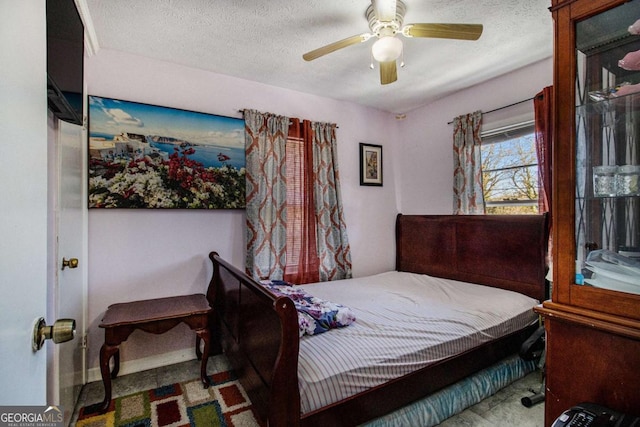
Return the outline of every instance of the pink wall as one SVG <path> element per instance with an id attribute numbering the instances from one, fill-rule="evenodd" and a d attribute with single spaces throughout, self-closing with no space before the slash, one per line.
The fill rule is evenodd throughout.
<path id="1" fill-rule="evenodd" d="M 550 58 L 487 82 L 459 92 L 420 108 L 408 112 L 405 120 L 399 122 L 399 131 L 402 137 L 398 139 L 400 147 L 394 157 L 396 176 L 396 181 L 400 211 L 407 214 L 452 214 L 453 163 L 452 150 L 452 127 L 449 123 L 457 116 L 478 110 L 488 111 L 533 97 L 543 88 L 552 84 L 552 59 Z M 493 113 L 483 114 L 483 129 L 490 129 L 505 125 L 515 117 L 522 119 L 533 119 L 533 105 L 531 101 Z"/>
<path id="2" fill-rule="evenodd" d="M 393 155 L 401 142 L 397 137 L 396 122 L 391 114 L 350 103 L 328 99 L 167 63 L 107 50 L 101 50 L 85 62 L 88 94 L 240 118 L 239 109 L 249 108 L 318 121 L 338 123 L 339 160 L 346 219 L 352 252 L 353 270 L 357 277 L 394 268 L 394 221 L 397 209 Z M 98 325 L 108 305 L 118 302 L 205 291 L 210 275 L 209 251 L 215 250 L 238 266 L 244 266 L 244 210 L 203 211 L 197 210 L 94 210 L 89 211 L 89 288 L 88 292 L 89 342 L 88 363 L 91 379 L 96 379 L 99 349 L 103 340 L 103 332 Z M 121 348 L 123 373 L 175 360 L 162 360 L 163 355 L 173 352 L 171 357 L 190 357 L 194 338 L 186 327 L 179 326 L 165 335 L 154 336 L 136 331 Z M 359 182 L 359 142 L 384 145 L 384 187 L 360 187 Z M 130 367 L 135 360 L 141 361 L 137 367 Z"/>
<path id="3" fill-rule="evenodd" d="M 228 116 L 240 117 L 238 110 L 247 108 L 338 124 L 339 158 L 344 202 L 355 277 L 394 269 L 394 221 L 396 213 L 451 213 L 452 193 L 451 121 L 455 116 L 480 109 L 486 111 L 531 97 L 544 87 L 551 84 L 553 62 L 549 59 L 409 112 L 405 120 L 397 121 L 392 114 L 350 103 L 315 96 L 109 50 L 103 50 L 86 61 L 86 77 L 89 94 Z M 210 276 L 208 251 L 215 250 L 238 266 L 244 266 L 244 211 L 216 211 L 90 210 L 89 215 L 89 340 L 88 363 L 91 381 L 97 379 L 98 354 L 104 333 L 97 327 L 107 306 L 111 303 L 204 291 Z M 194 338 L 185 327 L 180 326 L 164 335 L 156 337 L 136 331 L 122 347 L 122 373 L 174 362 L 177 357 L 190 357 Z M 358 145 L 361 141 L 384 146 L 384 184 L 383 188 L 359 186 Z M 496 127 L 508 115 L 531 115 L 529 104 L 484 116 L 485 126 Z"/>

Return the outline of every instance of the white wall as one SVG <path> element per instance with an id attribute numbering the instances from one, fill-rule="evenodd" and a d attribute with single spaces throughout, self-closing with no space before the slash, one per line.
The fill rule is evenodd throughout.
<path id="1" fill-rule="evenodd" d="M 240 118 L 238 110 L 248 108 L 317 121 L 335 122 L 339 127 L 337 133 L 341 184 L 352 257 L 354 276 L 360 276 L 392 269 L 395 265 L 393 224 L 397 210 L 393 156 L 402 143 L 397 137 L 397 123 L 391 114 L 345 102 L 328 99 L 113 51 L 102 50 L 86 60 L 85 69 L 88 94 Z M 191 210 L 108 210 L 92 209 L 89 213 L 89 354 L 90 380 L 97 379 L 98 354 L 104 335 L 98 325 L 108 305 L 118 302 L 205 291 L 210 275 L 209 251 L 215 250 L 241 268 L 244 264 L 244 210 L 227 210 L 213 211 Z M 123 373 L 166 363 L 192 355 L 193 336 L 186 327 L 179 326 L 165 335 L 153 336 L 136 331 L 121 348 Z M 359 186 L 359 142 L 384 145 L 384 187 Z"/>
<path id="2" fill-rule="evenodd" d="M 406 214 L 451 214 L 453 207 L 452 192 L 453 180 L 452 125 L 448 124 L 454 117 L 478 110 L 488 111 L 533 97 L 546 86 L 552 85 L 553 69 L 552 57 L 537 63 L 484 83 L 470 88 L 407 113 L 406 119 L 398 123 L 401 137 L 397 138 L 399 147 L 394 158 L 400 211 Z M 511 120 L 533 119 L 533 103 L 531 101 L 493 113 L 483 114 L 483 129 L 490 129 L 505 125 Z"/>

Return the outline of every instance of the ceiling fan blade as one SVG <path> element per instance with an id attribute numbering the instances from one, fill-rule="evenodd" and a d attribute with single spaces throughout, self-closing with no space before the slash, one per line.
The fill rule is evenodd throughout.
<path id="1" fill-rule="evenodd" d="M 472 40 L 477 40 L 481 35 L 484 27 L 480 24 L 445 24 L 423 23 L 421 24 L 407 24 L 402 30 L 402 34 L 407 37 L 443 38 L 449 39 Z"/>
<path id="2" fill-rule="evenodd" d="M 397 10 L 396 0 L 372 0 L 376 13 L 377 18 L 379 21 L 388 22 L 393 21 L 396 17 L 396 8 Z"/>
<path id="3" fill-rule="evenodd" d="M 372 34 L 368 33 L 364 33 L 362 34 L 353 36 L 330 44 L 303 54 L 303 60 L 310 61 L 343 48 L 356 44 L 364 42 L 371 38 Z"/>
<path id="4" fill-rule="evenodd" d="M 380 74 L 381 84 L 384 85 L 392 83 L 397 80 L 397 73 L 396 60 L 392 60 L 394 61 L 380 62 L 379 67 L 380 65 Z"/>

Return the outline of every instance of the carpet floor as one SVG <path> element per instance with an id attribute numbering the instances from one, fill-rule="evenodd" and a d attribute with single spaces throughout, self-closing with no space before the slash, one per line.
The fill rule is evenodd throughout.
<path id="1" fill-rule="evenodd" d="M 113 399 L 108 412 L 99 414 L 99 403 L 80 408 L 76 427 L 210 427 L 217 426 L 242 427 L 259 426 L 246 393 L 231 370 L 210 375 L 210 388 L 204 389 L 199 378 L 142 391 Z"/>

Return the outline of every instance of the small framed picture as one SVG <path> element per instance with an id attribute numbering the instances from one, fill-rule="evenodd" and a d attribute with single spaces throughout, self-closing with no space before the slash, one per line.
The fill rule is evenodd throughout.
<path id="1" fill-rule="evenodd" d="M 360 185 L 375 186 L 383 186 L 383 167 L 382 146 L 362 143 L 360 143 Z"/>

